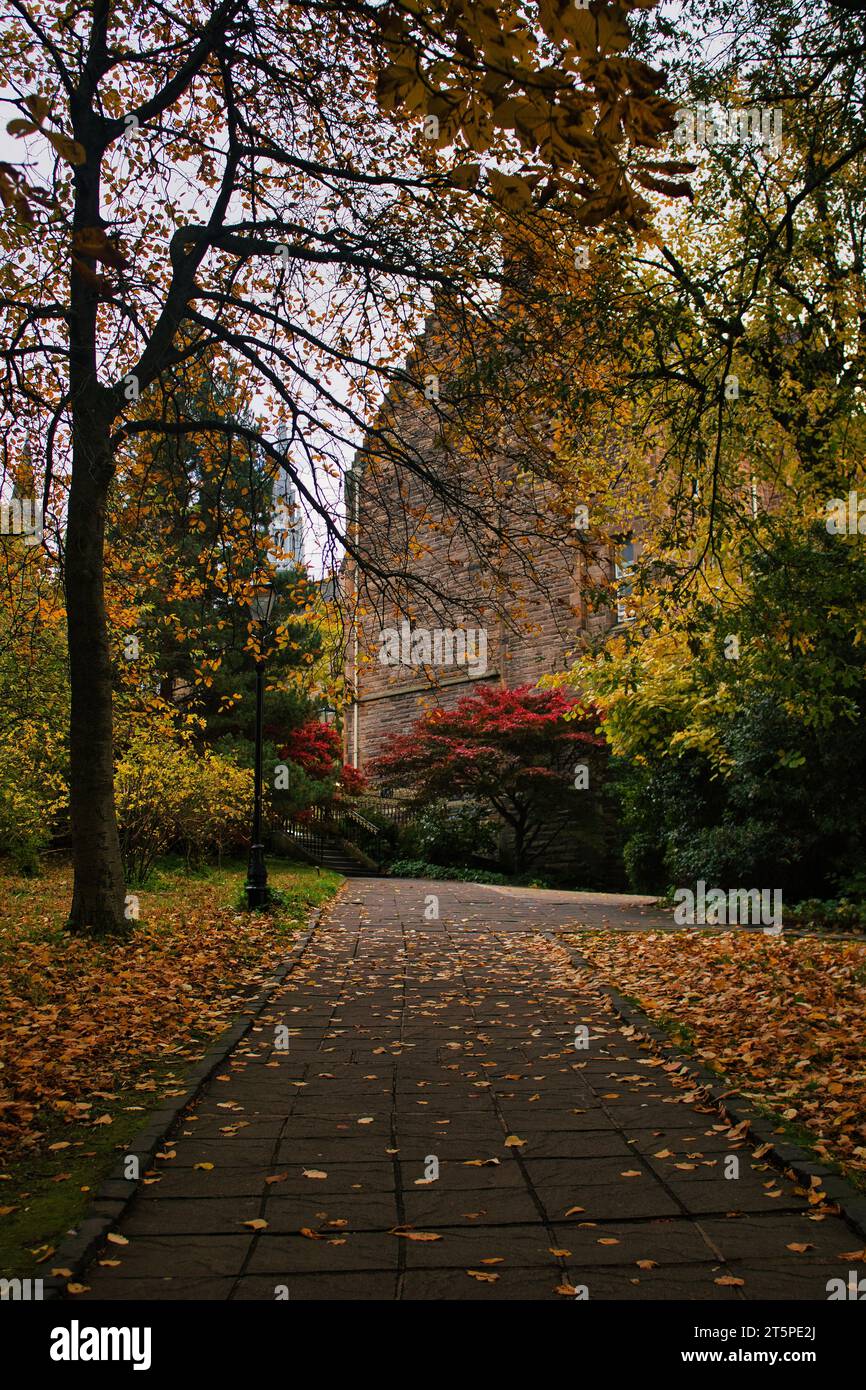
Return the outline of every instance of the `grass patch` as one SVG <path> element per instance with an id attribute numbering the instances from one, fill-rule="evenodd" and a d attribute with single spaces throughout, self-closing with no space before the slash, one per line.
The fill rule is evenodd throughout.
<path id="1" fill-rule="evenodd" d="M 280 899 L 268 912 L 247 913 L 236 906 L 246 867 L 238 861 L 186 871 L 181 861 L 163 861 L 139 891 L 141 915 L 130 943 L 97 943 L 68 936 L 63 928 L 71 890 L 70 866 L 54 862 L 35 880 L 0 874 L 0 1261 L 0 1276 L 32 1275 L 51 1270 L 53 1249 L 79 1220 L 90 1197 L 159 1104 L 184 1093 L 186 1072 L 284 957 L 311 910 L 329 900 L 343 879 L 310 866 L 269 860 L 269 874 Z"/>

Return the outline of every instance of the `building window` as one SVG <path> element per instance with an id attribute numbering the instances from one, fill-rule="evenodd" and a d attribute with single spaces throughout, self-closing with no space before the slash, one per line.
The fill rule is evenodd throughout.
<path id="1" fill-rule="evenodd" d="M 615 579 L 617 624 L 623 624 L 633 620 L 637 614 L 629 601 L 633 586 L 631 577 L 634 573 L 636 554 L 634 541 L 628 541 L 617 548 L 614 567 Z"/>

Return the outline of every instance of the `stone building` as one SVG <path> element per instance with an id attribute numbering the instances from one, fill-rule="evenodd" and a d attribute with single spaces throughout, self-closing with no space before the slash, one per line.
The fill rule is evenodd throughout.
<path id="1" fill-rule="evenodd" d="M 535 683 L 543 674 L 566 669 L 587 642 L 626 617 L 628 543 L 616 555 L 611 547 L 591 543 L 571 505 L 563 509 L 548 485 L 527 473 L 526 459 L 498 440 L 449 508 L 433 494 L 424 477 L 425 462 L 442 474 L 450 465 L 442 449 L 440 412 L 417 393 L 389 398 L 355 458 L 346 484 L 347 531 L 356 556 L 347 555 L 340 574 L 345 630 L 345 761 L 361 770 L 399 734 L 405 734 L 425 706 L 451 707 L 479 681 L 513 687 Z M 487 494 L 502 516 L 502 497 L 508 497 L 508 515 L 500 529 L 508 533 L 495 563 L 459 512 L 483 504 Z M 394 462 L 401 451 L 413 466 L 405 470 Z"/>

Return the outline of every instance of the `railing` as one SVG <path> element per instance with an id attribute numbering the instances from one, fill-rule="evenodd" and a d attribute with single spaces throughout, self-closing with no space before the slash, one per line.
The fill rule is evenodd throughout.
<path id="1" fill-rule="evenodd" d="M 412 810 L 404 803 L 369 797 L 348 799 L 336 798 L 323 805 L 316 805 L 293 815 L 274 815 L 271 823 L 317 862 L 321 864 L 328 840 L 345 841 L 357 844 L 362 851 L 379 864 L 387 859 L 395 844 L 397 828 L 411 818 Z M 363 813 L 365 809 L 387 819 L 388 825 L 384 827 Z"/>
<path id="2" fill-rule="evenodd" d="M 337 820 L 344 826 L 347 822 L 361 828 L 367 832 L 376 835 L 381 834 L 381 827 L 368 819 L 351 805 L 342 805 L 337 814 Z"/>
<path id="3" fill-rule="evenodd" d="M 315 863 L 322 863 L 325 840 L 321 817 L 314 814 L 321 811 L 321 807 L 313 807 L 310 812 L 304 813 L 303 817 L 284 816 L 276 815 L 271 818 L 272 827 L 278 830 L 301 849 L 306 852 Z"/>
<path id="4" fill-rule="evenodd" d="M 414 805 L 401 798 L 380 797 L 367 795 L 356 798 L 356 803 L 362 810 L 366 808 L 373 812 L 384 816 L 392 823 L 399 826 L 405 825 L 414 819 L 417 812 Z"/>

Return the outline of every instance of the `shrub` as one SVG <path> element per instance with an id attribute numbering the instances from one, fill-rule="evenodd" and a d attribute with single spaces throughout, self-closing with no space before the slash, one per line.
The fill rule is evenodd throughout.
<path id="1" fill-rule="evenodd" d="M 395 860 L 389 867 L 390 875 L 402 877 L 437 879 L 500 885 L 508 884 L 509 880 L 507 876 L 500 873 L 478 869 L 458 868 L 430 863 L 423 860 Z"/>
<path id="2" fill-rule="evenodd" d="M 40 851 L 50 842 L 55 819 L 67 802 L 68 796 L 64 775 L 65 751 L 62 742 L 45 726 L 26 722 L 0 736 L 0 846 L 22 873 L 38 872 Z"/>
<path id="3" fill-rule="evenodd" d="M 486 807 L 474 801 L 464 801 L 456 805 L 443 800 L 436 800 L 421 810 L 412 823 L 401 831 L 401 846 L 412 857 L 435 863 L 467 867 L 475 857 L 495 853 L 497 834 Z"/>
<path id="4" fill-rule="evenodd" d="M 232 759 L 209 752 L 189 758 L 187 779 L 176 817 L 176 834 L 188 861 L 200 862 L 214 853 L 219 861 L 226 849 L 239 845 L 248 839 L 253 807 L 253 771 L 240 767 Z"/>
<path id="5" fill-rule="evenodd" d="M 816 928 L 836 932 L 854 931 L 859 932 L 866 930 L 866 903 L 855 903 L 843 898 L 828 900 L 811 899 L 798 903 L 784 910 L 784 920 L 787 927 L 792 925 L 805 928 Z"/>
<path id="6" fill-rule="evenodd" d="M 159 856 L 174 844 L 182 848 L 188 862 L 199 861 L 211 852 L 220 856 L 228 845 L 242 842 L 252 814 L 253 773 L 236 765 L 231 759 L 208 751 L 199 755 L 187 741 L 152 733 L 140 736 L 129 748 L 117 766 L 115 779 L 121 847 L 127 880 L 137 884 L 147 878 Z"/>
<path id="7" fill-rule="evenodd" d="M 480 869 L 452 867 L 419 860 L 395 860 L 389 867 L 389 874 L 401 877 L 424 878 L 493 885 L 514 885 L 545 889 L 551 886 L 549 881 L 538 875 L 528 872 L 516 877 L 497 872 Z"/>

